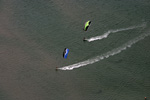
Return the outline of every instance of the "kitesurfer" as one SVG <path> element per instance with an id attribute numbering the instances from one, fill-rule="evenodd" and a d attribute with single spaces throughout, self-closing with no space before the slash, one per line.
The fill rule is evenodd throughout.
<path id="1" fill-rule="evenodd" d="M 85 37 L 84 36 L 83 41 L 87 41 Z"/>
<path id="2" fill-rule="evenodd" d="M 57 66 L 55 70 L 57 71 L 58 70 Z"/>

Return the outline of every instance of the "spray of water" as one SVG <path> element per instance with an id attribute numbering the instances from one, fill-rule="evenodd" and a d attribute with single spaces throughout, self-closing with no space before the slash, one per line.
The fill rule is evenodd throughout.
<path id="1" fill-rule="evenodd" d="M 75 64 L 70 65 L 59 68 L 57 69 L 64 70 L 73 70 L 74 68 L 78 68 L 84 66 L 95 63 L 111 56 L 113 56 L 122 52 L 122 51 L 127 49 L 128 48 L 129 48 L 134 44 L 140 41 L 141 40 L 142 40 L 146 37 L 150 35 L 150 33 L 147 33 L 143 34 L 131 40 L 119 47 L 110 51 L 99 56 L 97 56 L 93 58 L 80 62 L 79 62 Z"/>
<path id="2" fill-rule="evenodd" d="M 127 28 L 122 28 L 114 30 L 110 30 L 108 31 L 102 35 L 94 37 L 92 37 L 88 39 L 85 39 L 89 42 L 90 42 L 103 39 L 108 37 L 111 33 L 116 33 L 121 31 L 125 31 L 138 28 L 143 27 L 143 28 L 146 27 L 146 23 L 144 23 L 144 24 L 136 26 L 132 26 Z"/>

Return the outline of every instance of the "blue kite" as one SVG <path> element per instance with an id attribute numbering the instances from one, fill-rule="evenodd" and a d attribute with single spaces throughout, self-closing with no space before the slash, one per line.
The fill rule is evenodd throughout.
<path id="1" fill-rule="evenodd" d="M 65 58 L 66 59 L 68 55 L 69 51 L 69 49 L 67 48 L 65 48 L 63 54 L 63 58 Z"/>

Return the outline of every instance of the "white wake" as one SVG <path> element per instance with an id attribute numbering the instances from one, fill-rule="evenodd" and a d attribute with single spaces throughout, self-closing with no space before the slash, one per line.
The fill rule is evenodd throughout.
<path id="1" fill-rule="evenodd" d="M 93 58 L 87 60 L 74 64 L 66 66 L 59 68 L 57 69 L 64 70 L 74 70 L 72 69 L 77 68 L 88 65 L 88 64 L 92 64 L 96 62 L 100 61 L 104 59 L 117 54 L 123 51 L 124 50 L 125 50 L 130 47 L 134 44 L 141 40 L 142 40 L 146 37 L 150 35 L 150 33 L 147 33 L 143 34 L 131 40 L 119 47 L 110 51 L 99 56 L 97 56 Z"/>
<path id="2" fill-rule="evenodd" d="M 138 28 L 143 27 L 143 28 L 146 27 L 146 23 L 144 23 L 144 24 L 136 26 L 132 26 L 127 28 L 122 28 L 114 30 L 110 30 L 103 34 L 103 35 L 92 37 L 88 39 L 85 39 L 89 42 L 90 42 L 103 39 L 108 37 L 108 35 L 110 35 L 112 33 L 120 32 L 121 31 L 125 31 Z"/>

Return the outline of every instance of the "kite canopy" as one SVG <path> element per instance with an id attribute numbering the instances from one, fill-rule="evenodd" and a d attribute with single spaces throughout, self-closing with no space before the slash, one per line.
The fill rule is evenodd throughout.
<path id="1" fill-rule="evenodd" d="M 88 31 L 87 30 L 90 25 L 91 21 L 90 20 L 86 22 L 84 27 L 84 31 Z"/>
<path id="2" fill-rule="evenodd" d="M 65 48 L 63 54 L 63 58 L 65 58 L 66 59 L 68 55 L 69 51 L 69 49 L 67 48 Z"/>

